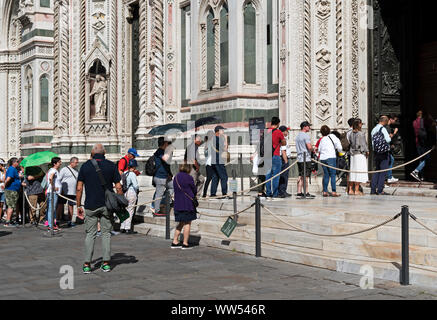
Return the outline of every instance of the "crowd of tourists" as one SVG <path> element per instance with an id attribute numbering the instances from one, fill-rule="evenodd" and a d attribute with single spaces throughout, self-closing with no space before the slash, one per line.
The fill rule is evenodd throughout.
<path id="1" fill-rule="evenodd" d="M 120 233 L 134 234 L 133 219 L 138 200 L 139 186 L 138 154 L 136 149 L 130 148 L 125 156 L 115 163 L 104 158 L 106 151 L 102 144 L 96 144 L 93 148 L 89 159 L 77 170 L 79 159 L 73 156 L 63 169 L 60 157 L 52 157 L 47 174 L 39 167 L 20 167 L 22 159 L 12 158 L 6 163 L 0 158 L 0 217 L 4 227 L 14 227 L 26 218 L 25 211 L 28 206 L 30 224 L 45 226 L 52 233 L 59 231 L 60 221 L 65 220 L 67 227 L 73 227 L 78 223 L 84 223 L 86 231 L 84 273 L 91 273 L 91 264 L 96 236 L 102 236 L 103 262 L 100 268 L 105 272 L 110 271 L 110 236 L 118 233 L 114 231 L 114 217 L 118 216 L 121 222 Z M 347 171 L 347 195 L 363 195 L 362 185 L 369 181 L 368 160 L 372 150 L 376 173 L 371 178 L 371 195 L 387 195 L 384 184 L 398 182 L 389 169 L 393 167 L 399 139 L 398 118 L 394 115 L 379 117 L 379 123 L 371 130 L 371 144 L 362 129 L 363 123 L 361 119 L 353 118 L 348 121 L 350 129 L 341 133 L 323 125 L 320 129 L 321 136 L 313 146 L 311 139 L 312 125 L 306 121 L 302 122 L 294 141 L 297 157 L 298 178 L 296 196 L 314 198 L 308 191 L 309 179 L 312 173 L 318 170 L 315 164 L 319 163 L 323 169 L 323 197 L 339 197 L 337 190 L 337 168 Z M 178 173 L 173 175 L 171 165 L 175 150 L 172 139 L 165 137 L 158 138 L 158 148 L 146 162 L 145 174 L 152 177 L 152 184 L 155 189 L 151 206 L 152 214 L 157 217 L 166 215 L 165 202 L 173 207 L 175 220 L 178 224 L 175 230 L 171 248 L 192 249 L 188 242 L 192 222 L 197 218 L 197 197 L 206 198 L 210 190 L 209 199 L 233 199 L 228 193 L 228 177 L 226 165 L 230 161 L 228 139 L 223 126 L 218 125 L 203 137 L 196 133 L 185 151 L 184 160 L 177 168 Z M 253 173 L 258 176 L 258 195 L 267 199 L 286 198 L 293 196 L 287 192 L 292 154 L 288 136 L 291 129 L 281 124 L 279 117 L 272 117 L 269 128 L 262 136 L 252 157 Z M 418 156 L 423 155 L 435 145 L 435 121 L 419 111 L 413 125 Z M 410 175 L 419 181 L 423 181 L 423 171 L 429 158 L 428 154 Z M 271 158 L 266 150 L 270 150 L 265 142 L 271 142 Z M 203 146 L 204 157 L 200 157 L 199 146 Z M 77 214 L 74 222 L 74 207 L 77 203 Z M 206 177 L 201 174 L 201 168 L 204 164 Z M 114 210 L 114 205 L 119 205 L 123 210 Z M 85 192 L 85 202 L 82 206 L 82 193 Z M 221 186 L 221 194 L 217 195 L 219 182 Z M 65 205 L 67 205 L 67 215 L 64 215 Z M 181 243 L 178 237 L 183 234 Z M 330 182 L 331 193 L 328 188 Z"/>

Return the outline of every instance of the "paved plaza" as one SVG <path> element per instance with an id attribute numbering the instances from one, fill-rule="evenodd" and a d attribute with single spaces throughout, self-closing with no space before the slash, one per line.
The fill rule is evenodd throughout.
<path id="1" fill-rule="evenodd" d="M 360 289 L 360 276 L 337 272 L 264 258 L 257 258 L 245 254 L 202 246 L 198 246 L 191 250 L 170 250 L 168 241 L 143 235 L 119 235 L 112 238 L 112 255 L 113 271 L 105 274 L 100 270 L 95 270 L 89 275 L 82 274 L 81 267 L 83 254 L 84 226 L 80 225 L 72 229 L 63 229 L 62 237 L 50 238 L 44 236 L 45 231 L 30 227 L 16 229 L 0 227 L 0 255 L 2 280 L 0 284 L 0 299 L 146 299 L 175 300 L 197 299 L 201 300 L 246 299 L 401 299 L 437 299 L 437 290 L 416 286 L 401 287 L 398 283 L 375 279 L 373 291 Z M 60 289 L 61 267 L 66 265 L 74 268 L 74 289 Z M 100 263 L 101 249 L 100 238 L 97 239 L 94 265 Z"/>

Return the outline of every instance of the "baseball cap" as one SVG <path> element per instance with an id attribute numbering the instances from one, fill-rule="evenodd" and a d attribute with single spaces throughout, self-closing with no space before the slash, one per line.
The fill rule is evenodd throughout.
<path id="1" fill-rule="evenodd" d="M 302 129 L 307 126 L 311 126 L 309 127 L 313 126 L 307 121 L 303 121 L 305 122 L 302 122 L 300 126 L 301 128 Z"/>
<path id="2" fill-rule="evenodd" d="M 138 167 L 138 164 L 136 160 L 135 159 L 131 159 L 129 162 L 128 166 L 131 167 Z"/>
<path id="3" fill-rule="evenodd" d="M 284 126 L 280 126 L 279 129 L 281 132 L 290 131 L 291 131 L 291 128 L 289 127 Z"/>
<path id="4" fill-rule="evenodd" d="M 136 157 L 140 157 L 140 155 L 138 154 L 136 149 L 135 148 L 131 148 L 128 150 L 128 154 L 131 154 Z"/>
<path id="5" fill-rule="evenodd" d="M 214 131 L 217 132 L 220 130 L 225 130 L 225 128 L 224 127 L 219 125 L 220 126 L 216 126 Z"/>

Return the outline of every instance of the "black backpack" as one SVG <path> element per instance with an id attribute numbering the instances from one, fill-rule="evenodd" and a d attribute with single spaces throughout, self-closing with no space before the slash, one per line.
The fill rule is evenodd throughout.
<path id="1" fill-rule="evenodd" d="M 373 135 L 372 142 L 373 140 L 373 146 L 375 153 L 381 154 L 390 151 L 390 147 L 386 140 L 382 131 L 384 128 L 385 127 L 381 127 L 379 131 Z"/>
<path id="2" fill-rule="evenodd" d="M 145 165 L 145 172 L 147 176 L 154 176 L 157 170 L 156 166 L 156 162 L 155 155 L 152 155 L 147 161 Z"/>
<path id="3" fill-rule="evenodd" d="M 418 142 L 420 146 L 424 147 L 427 145 L 427 141 L 428 135 L 426 128 L 424 126 L 424 122 L 422 118 L 420 121 L 420 127 L 418 133 Z"/>

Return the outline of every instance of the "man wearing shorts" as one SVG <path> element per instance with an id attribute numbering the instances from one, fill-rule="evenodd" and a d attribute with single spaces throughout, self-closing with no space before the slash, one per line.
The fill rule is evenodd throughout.
<path id="1" fill-rule="evenodd" d="M 18 173 L 17 166 L 18 168 L 19 163 L 17 158 L 11 158 L 9 161 L 9 167 L 6 173 L 5 188 L 5 197 L 7 208 L 7 215 L 6 220 L 4 226 L 7 227 L 16 227 L 17 225 L 11 222 L 12 214 L 17 208 L 17 204 L 19 196 L 19 192 L 21 185 L 20 177 Z"/>
<path id="2" fill-rule="evenodd" d="M 75 225 L 72 220 L 73 220 L 73 211 L 75 203 L 76 197 L 76 190 L 78 174 L 79 174 L 76 168 L 78 165 L 79 161 L 77 157 L 72 157 L 68 166 L 62 168 L 59 174 L 59 178 L 62 186 L 62 191 L 61 195 L 64 197 L 59 197 L 58 204 L 58 219 L 63 217 L 64 210 L 64 206 L 68 201 L 68 212 L 69 217 L 68 224 L 69 227 L 74 227 Z M 71 199 L 67 201 L 65 198 Z"/>
<path id="3" fill-rule="evenodd" d="M 297 156 L 299 175 L 297 186 L 298 192 L 297 197 L 303 197 L 306 191 L 306 197 L 314 197 L 307 192 L 308 186 L 308 179 L 311 174 L 311 153 L 313 149 L 311 142 L 309 133 L 311 129 L 311 123 L 305 121 L 300 124 L 301 130 L 295 139 L 296 145 Z M 306 181 L 306 189 L 302 193 L 304 178 Z M 306 165 L 306 172 L 304 172 L 304 168 Z M 304 166 L 304 161 L 306 163 Z"/>

